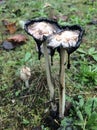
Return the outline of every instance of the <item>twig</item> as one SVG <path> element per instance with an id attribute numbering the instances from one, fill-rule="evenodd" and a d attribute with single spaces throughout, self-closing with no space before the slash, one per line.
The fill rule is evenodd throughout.
<path id="1" fill-rule="evenodd" d="M 36 94 L 29 94 L 31 95 L 27 95 L 19 97 L 19 99 L 21 99 L 29 97 L 35 95 L 36 97 Z M 39 95 L 38 93 L 37 95 Z"/>

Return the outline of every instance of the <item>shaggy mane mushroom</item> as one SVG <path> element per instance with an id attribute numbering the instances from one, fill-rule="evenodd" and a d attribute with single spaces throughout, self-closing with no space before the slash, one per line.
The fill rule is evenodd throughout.
<path id="1" fill-rule="evenodd" d="M 45 19 L 37 19 L 29 21 L 25 24 L 25 30 L 28 34 L 32 36 L 36 42 L 39 54 L 39 60 L 42 52 L 43 54 L 44 52 L 45 61 L 45 65 L 47 78 L 48 88 L 49 86 L 50 96 L 51 106 L 53 111 L 56 111 L 57 107 L 54 101 L 54 84 L 52 83 L 51 66 L 49 59 L 48 49 L 52 58 L 56 49 L 58 50 L 60 57 L 60 62 L 59 79 L 59 85 L 60 83 L 59 90 L 59 117 L 62 118 L 64 117 L 65 107 L 65 68 L 64 64 L 66 61 L 66 51 L 68 54 L 68 68 L 70 68 L 70 62 L 69 64 L 70 57 L 69 59 L 70 54 L 76 50 L 80 45 L 84 31 L 81 27 L 77 25 L 69 26 L 59 26 L 57 22 L 51 20 Z"/>
<path id="2" fill-rule="evenodd" d="M 40 59 L 41 54 L 44 53 L 45 60 L 45 64 L 47 79 L 47 81 L 50 93 L 50 98 L 52 110 L 56 111 L 56 106 L 54 102 L 54 84 L 52 82 L 51 68 L 51 64 L 50 64 L 48 52 L 49 52 L 49 53 L 51 56 L 51 61 L 52 63 L 52 58 L 54 54 L 55 50 L 56 49 L 51 48 L 47 48 L 47 45 L 45 41 L 46 41 L 46 37 L 48 37 L 48 36 L 60 31 L 60 26 L 55 21 L 43 18 L 41 19 L 36 19 L 26 22 L 25 26 L 25 30 L 29 35 L 33 37 L 36 42 L 37 47 L 38 51 L 38 58 Z"/>
<path id="3" fill-rule="evenodd" d="M 40 60 L 41 55 L 44 53 L 43 49 L 43 45 L 41 44 L 45 41 L 45 37 L 47 37 L 52 34 L 57 32 L 60 31 L 60 27 L 56 21 L 55 23 L 55 21 L 44 18 L 39 18 L 41 19 L 34 19 L 27 22 L 26 22 L 25 26 L 25 30 L 29 35 L 33 37 L 36 42 L 38 53 L 38 59 Z M 54 51 L 56 50 L 52 49 L 49 48 L 48 51 L 51 56 L 51 60 L 53 56 L 54 55 Z"/>
<path id="4" fill-rule="evenodd" d="M 65 107 L 65 98 L 66 100 L 65 95 L 65 68 L 64 64 L 66 61 L 66 51 L 68 54 L 68 60 L 69 60 L 69 55 L 77 49 L 80 45 L 84 31 L 80 26 L 76 25 L 72 26 L 68 26 L 68 29 L 67 27 L 63 27 L 65 28 L 61 30 L 63 31 L 61 31 L 48 37 L 46 43 L 47 41 L 47 46 L 51 48 L 57 48 L 60 55 L 60 63 L 59 78 L 59 85 L 60 83 L 59 90 L 59 117 L 62 118 L 64 117 Z M 68 68 L 70 68 L 70 64 L 69 61 L 68 62 Z"/>

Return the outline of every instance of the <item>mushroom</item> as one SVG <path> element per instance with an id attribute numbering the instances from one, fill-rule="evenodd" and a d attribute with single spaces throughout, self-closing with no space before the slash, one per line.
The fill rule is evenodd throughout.
<path id="1" fill-rule="evenodd" d="M 68 63 L 67 67 L 70 68 L 70 62 L 69 64 L 70 57 L 69 57 L 71 53 L 75 51 L 80 45 L 82 38 L 84 30 L 79 26 L 78 25 L 70 26 L 60 26 L 54 21 L 46 19 L 33 19 L 35 20 L 28 21 L 25 25 L 25 30 L 28 34 L 32 36 L 36 42 L 39 54 L 39 60 L 42 53 L 44 53 L 45 61 L 45 65 L 47 78 L 48 88 L 49 86 L 50 96 L 51 106 L 53 111 L 56 111 L 57 108 L 55 103 L 54 100 L 54 85 L 52 81 L 51 69 L 51 65 L 49 60 L 49 56 L 48 52 L 50 52 L 51 57 L 53 56 L 56 49 L 58 50 L 60 57 L 60 62 L 59 79 L 59 84 L 60 82 L 59 91 L 59 117 L 62 118 L 64 117 L 65 107 L 65 68 L 64 64 L 66 61 L 66 51 L 68 54 Z M 47 50 L 49 49 L 50 51 Z"/>
<path id="2" fill-rule="evenodd" d="M 63 27 L 62 31 L 59 32 L 55 34 L 53 34 L 49 36 L 48 37 L 46 43 L 47 41 L 47 46 L 51 48 L 55 48 L 53 49 L 57 48 L 60 55 L 60 63 L 59 78 L 59 82 L 60 86 L 59 87 L 59 117 L 62 118 L 64 117 L 66 97 L 65 99 L 65 68 L 64 64 L 66 61 L 66 50 L 68 54 L 69 55 L 79 47 L 81 42 L 84 30 L 79 26 L 75 25 L 73 26 L 68 26 Z M 68 63 L 68 69 L 70 66 L 68 61 Z M 68 59 L 69 61 L 69 58 Z"/>
<path id="3" fill-rule="evenodd" d="M 50 65 L 48 51 L 51 56 L 51 61 L 52 63 L 52 58 L 54 54 L 55 50 L 52 48 L 47 48 L 46 41 L 45 43 L 46 37 L 47 37 L 52 34 L 56 33 L 56 32 L 60 31 L 60 26 L 57 24 L 58 23 L 52 20 L 50 20 L 43 18 L 41 19 L 36 19 L 29 21 L 25 24 L 25 30 L 28 34 L 32 36 L 36 42 L 39 55 L 38 55 L 39 57 L 38 58 L 40 59 L 41 54 L 44 53 L 45 60 L 45 64 L 47 79 L 47 81 L 50 93 L 50 97 L 51 105 L 53 110 L 56 111 L 56 106 L 54 102 L 54 86 L 52 82 L 51 67 Z"/>
<path id="4" fill-rule="evenodd" d="M 30 68 L 29 68 L 25 66 L 21 68 L 20 73 L 20 79 L 24 81 L 26 87 L 29 87 L 29 80 L 31 76 L 31 72 Z"/>
<path id="5" fill-rule="evenodd" d="M 33 37 L 36 42 L 37 47 L 38 51 L 38 57 L 39 61 L 42 54 L 43 53 L 44 53 L 42 50 L 42 44 L 45 40 L 46 37 L 50 35 L 59 31 L 60 31 L 60 27 L 56 21 L 55 23 L 55 21 L 44 18 L 39 18 L 41 19 L 34 19 L 29 21 L 25 23 L 25 27 L 24 28 L 27 33 L 31 36 Z M 55 50 L 53 49 L 49 49 L 51 48 L 47 49 L 50 51 L 48 51 L 51 56 L 51 58 L 53 57 L 54 53 Z"/>

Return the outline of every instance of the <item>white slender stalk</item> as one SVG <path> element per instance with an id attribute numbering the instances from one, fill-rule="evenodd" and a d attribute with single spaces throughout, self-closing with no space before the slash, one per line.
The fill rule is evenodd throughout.
<path id="1" fill-rule="evenodd" d="M 25 85 L 28 89 L 29 87 L 29 80 L 26 80 L 25 83 Z"/>
<path id="2" fill-rule="evenodd" d="M 52 110 L 56 111 L 54 110 L 56 110 L 56 106 L 53 102 L 54 98 L 54 86 L 52 82 L 51 72 L 51 68 L 50 65 L 48 52 L 46 42 L 44 42 L 43 45 L 44 50 L 45 64 L 46 71 L 47 79 L 47 83 L 49 88 L 50 94 L 50 101 L 52 101 L 51 104 Z"/>
<path id="3" fill-rule="evenodd" d="M 59 92 L 59 117 L 62 118 L 64 117 L 65 107 L 65 68 L 64 64 L 66 61 L 66 50 L 63 48 L 61 48 L 60 51 L 60 70 L 59 74 L 60 78 L 59 81 L 60 79 L 59 83 L 60 81 Z"/>

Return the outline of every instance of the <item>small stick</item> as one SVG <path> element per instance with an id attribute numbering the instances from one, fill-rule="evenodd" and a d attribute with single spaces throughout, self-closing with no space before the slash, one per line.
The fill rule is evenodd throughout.
<path id="1" fill-rule="evenodd" d="M 51 69 L 49 61 L 49 57 L 47 47 L 46 42 L 43 42 L 44 53 L 45 61 L 46 72 L 47 78 L 47 83 L 49 88 L 50 94 L 50 101 L 54 101 L 54 86 L 52 82 Z M 55 102 L 51 102 L 51 104 L 52 110 L 56 111 L 56 109 L 57 109 L 55 104 L 53 103 Z"/>
<path id="2" fill-rule="evenodd" d="M 65 68 L 64 64 L 66 61 L 66 51 L 62 46 L 60 49 L 60 70 L 59 74 L 60 78 L 59 79 L 60 86 L 59 87 L 59 117 L 62 118 L 64 117 L 65 107 Z"/>

